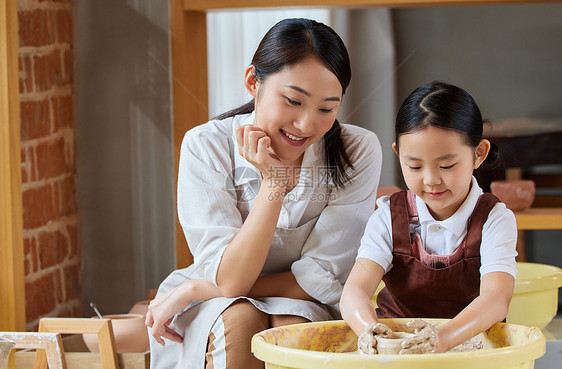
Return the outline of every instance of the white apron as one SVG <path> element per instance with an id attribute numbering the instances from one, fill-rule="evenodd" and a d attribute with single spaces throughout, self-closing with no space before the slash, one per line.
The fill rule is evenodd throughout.
<path id="1" fill-rule="evenodd" d="M 338 307 L 319 304 L 309 301 L 278 297 L 271 297 L 256 299 L 246 297 L 230 298 L 219 297 L 203 302 L 196 302 L 191 304 L 182 312 L 175 317 L 170 326 L 174 330 L 184 337 L 182 344 L 167 340 L 164 347 L 157 343 L 150 334 L 151 362 L 150 369 L 178 368 L 203 369 L 205 364 L 208 336 L 219 315 L 234 302 L 239 299 L 245 299 L 249 301 L 261 311 L 271 315 L 293 315 L 303 317 L 311 321 L 320 321 L 340 318 Z M 277 228 L 261 275 L 267 275 L 291 270 L 291 264 L 301 258 L 301 251 L 318 218 L 317 217 L 296 228 L 290 229 Z M 194 265 L 190 267 L 172 272 L 159 287 L 158 295 L 167 292 L 188 279 L 201 279 Z"/>

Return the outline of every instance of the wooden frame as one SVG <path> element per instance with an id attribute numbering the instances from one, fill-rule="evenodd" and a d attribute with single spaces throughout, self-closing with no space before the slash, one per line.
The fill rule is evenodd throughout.
<path id="1" fill-rule="evenodd" d="M 44 358 L 46 352 L 46 364 L 48 364 L 49 369 L 67 369 L 65 358 L 64 350 L 60 333 L 49 333 L 27 332 L 0 332 L 0 337 L 12 340 L 16 343 L 14 349 L 37 349 L 36 369 L 40 360 L 44 360 L 39 358 L 39 352 L 42 351 Z"/>
<path id="2" fill-rule="evenodd" d="M 207 11 L 222 9 L 265 8 L 280 7 L 337 7 L 341 8 L 376 7 L 403 7 L 481 5 L 547 3 L 562 2 L 560 0 L 396 0 L 241 0 L 170 0 L 172 48 L 173 94 L 173 110 L 176 181 L 181 141 L 186 131 L 208 120 L 206 108 L 208 104 L 206 30 L 206 21 L 205 16 Z M 177 223 L 176 242 L 176 263 L 178 268 L 185 267 L 193 262 L 180 225 Z"/>
<path id="3" fill-rule="evenodd" d="M 0 3 L 0 330 L 13 331 L 25 331 L 25 318 L 23 228 L 21 176 L 20 129 L 18 58 L 17 0 L 5 0 Z"/>
<path id="4" fill-rule="evenodd" d="M 97 334 L 98 338 L 100 355 L 103 369 L 118 369 L 118 364 L 114 336 L 110 319 L 69 318 L 42 318 L 39 323 L 39 332 L 51 332 L 71 334 L 79 334 L 90 333 Z M 40 369 L 45 368 L 45 364 L 44 353 L 38 353 L 39 365 L 35 365 L 35 369 Z"/>
<path id="5" fill-rule="evenodd" d="M 17 0 L 0 1 L 0 164 L 0 238 L 0 329 L 18 331 L 25 331 L 25 310 L 23 258 L 23 238 L 20 136 L 18 42 L 17 13 Z M 438 5 L 481 5 L 496 4 L 553 3 L 561 0 L 350 0 L 272 0 L 268 1 L 248 0 L 170 0 L 173 86 L 173 125 L 176 178 L 181 140 L 185 132 L 208 119 L 206 108 L 208 104 L 206 36 L 206 10 L 267 7 L 314 6 L 347 7 L 412 7 Z M 181 229 L 178 225 L 176 234 L 177 267 L 188 266 L 192 261 Z"/>
<path id="6" fill-rule="evenodd" d="M 406 7 L 443 6 L 493 5 L 512 4 L 559 2 L 556 0 L 539 0 L 535 1 L 529 0 L 271 0 L 267 1 L 259 0 L 183 0 L 183 7 L 185 11 L 204 11 L 226 9 L 261 8 L 284 7 L 326 7 L 351 8 L 374 7 L 393 7 L 391 8 Z"/>

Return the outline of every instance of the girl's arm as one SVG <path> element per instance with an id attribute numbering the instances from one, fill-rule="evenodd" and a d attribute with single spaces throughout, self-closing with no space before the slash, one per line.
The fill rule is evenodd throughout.
<path id="1" fill-rule="evenodd" d="M 466 341 L 489 328 L 494 324 L 503 320 L 507 315 L 509 306 L 513 293 L 515 280 L 513 276 L 508 273 L 502 272 L 493 272 L 484 275 L 481 280 L 480 295 L 474 300 L 453 319 L 442 326 L 438 330 L 439 343 L 436 352 L 444 352 Z"/>
<path id="2" fill-rule="evenodd" d="M 363 258 L 358 258 L 344 287 L 340 303 L 340 310 L 344 319 L 356 334 L 359 337 L 367 325 L 378 322 L 377 316 L 373 305 L 371 299 L 379 284 L 384 274 L 384 269 L 377 263 L 369 259 Z"/>

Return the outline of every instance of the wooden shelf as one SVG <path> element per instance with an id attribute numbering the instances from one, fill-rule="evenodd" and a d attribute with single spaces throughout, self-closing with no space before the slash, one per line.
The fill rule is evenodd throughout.
<path id="1" fill-rule="evenodd" d="M 539 230 L 558 229 L 562 229 L 562 208 L 531 208 L 521 212 L 515 212 L 518 230 Z"/>
<path id="2" fill-rule="evenodd" d="M 455 6 L 478 5 L 492 5 L 509 4 L 544 3 L 559 2 L 559 0 L 271 0 L 267 1 L 259 0 L 183 0 L 183 9 L 186 11 L 201 11 L 225 9 L 262 8 L 280 7 L 284 8 L 289 7 L 327 7 L 350 8 L 381 7 L 413 7 L 436 6 Z"/>

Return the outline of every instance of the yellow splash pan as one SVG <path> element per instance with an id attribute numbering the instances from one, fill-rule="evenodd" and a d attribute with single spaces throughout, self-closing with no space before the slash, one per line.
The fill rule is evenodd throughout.
<path id="1" fill-rule="evenodd" d="M 558 306 L 558 290 L 562 285 L 562 269 L 554 266 L 536 263 L 518 262 L 517 265 L 518 273 L 516 279 L 514 292 L 507 317 L 506 319 L 507 323 L 511 323 L 537 327 L 543 329 L 553 319 L 557 312 Z"/>
<path id="2" fill-rule="evenodd" d="M 415 355 L 380 355 L 364 356 L 357 353 L 357 337 L 343 320 L 325 322 L 307 323 L 269 329 L 254 335 L 252 342 L 252 351 L 257 358 L 265 362 L 268 369 L 300 368 L 347 369 L 374 368 L 397 369 L 427 369 L 442 368 L 471 369 L 475 368 L 484 369 L 533 369 L 535 360 L 545 354 L 545 338 L 540 329 L 512 324 L 498 323 L 487 331 L 480 334 L 485 349 L 478 351 Z M 392 329 L 398 331 L 407 331 L 405 324 L 411 319 L 379 319 Z M 440 319 L 426 319 L 437 326 L 447 321 Z"/>

